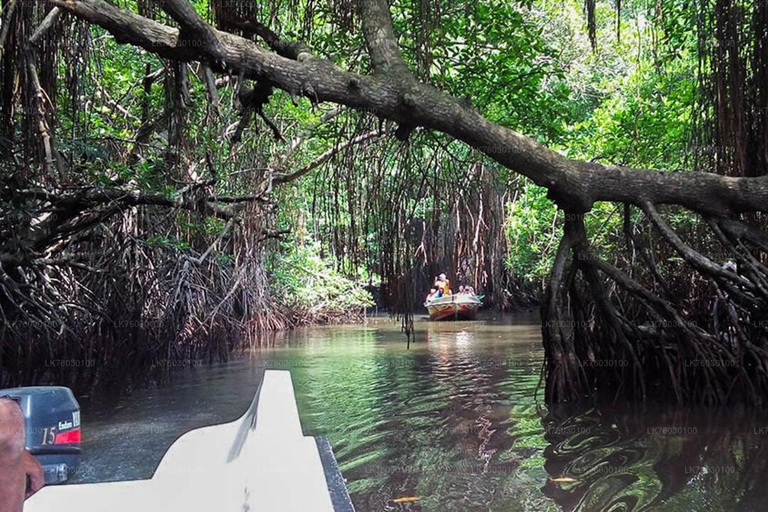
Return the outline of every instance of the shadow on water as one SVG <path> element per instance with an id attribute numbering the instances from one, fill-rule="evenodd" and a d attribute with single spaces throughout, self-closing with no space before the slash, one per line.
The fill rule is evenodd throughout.
<path id="1" fill-rule="evenodd" d="M 575 411 L 566 407 L 551 407 L 543 422 L 548 446 L 545 452 L 547 472 L 553 477 L 543 488 L 544 494 L 553 499 L 566 511 L 630 511 L 653 510 L 686 511 L 696 510 L 745 511 L 765 510 L 768 493 L 765 483 L 768 476 L 768 415 L 762 411 L 750 411 L 739 408 L 719 409 L 689 408 L 682 409 L 644 408 L 624 406 Z"/>
<path id="2" fill-rule="evenodd" d="M 187 430 L 233 419 L 246 409 L 264 368 L 287 369 L 292 373 L 305 434 L 326 436 L 330 439 L 358 511 L 499 511 L 762 510 L 768 501 L 768 491 L 763 484 L 768 473 L 768 418 L 743 411 L 614 407 L 583 409 L 545 406 L 534 398 L 543 356 L 538 318 L 527 316 L 503 316 L 472 322 L 433 323 L 416 319 L 417 341 L 407 348 L 397 324 L 387 319 L 374 319 L 366 325 L 315 327 L 294 331 L 239 359 L 180 372 L 169 387 L 140 391 L 116 404 L 94 405 L 84 411 L 85 467 L 92 471 L 82 482 L 149 477 L 172 440 Z"/>

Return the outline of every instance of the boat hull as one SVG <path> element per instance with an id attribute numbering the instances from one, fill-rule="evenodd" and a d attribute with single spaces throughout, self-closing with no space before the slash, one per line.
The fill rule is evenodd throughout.
<path id="1" fill-rule="evenodd" d="M 454 296 L 443 297 L 427 303 L 425 305 L 428 311 L 430 319 L 434 321 L 449 320 L 472 320 L 476 318 L 478 310 L 482 302 L 475 297 L 452 295 Z"/>

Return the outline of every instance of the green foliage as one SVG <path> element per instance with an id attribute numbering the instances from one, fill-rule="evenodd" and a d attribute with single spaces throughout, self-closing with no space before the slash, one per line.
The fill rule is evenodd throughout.
<path id="1" fill-rule="evenodd" d="M 363 288 L 361 279 L 348 277 L 342 274 L 327 260 L 320 257 L 320 243 L 309 240 L 302 243 L 284 243 L 280 251 L 269 259 L 267 267 L 270 273 L 272 288 L 281 301 L 302 315 L 308 315 L 318 319 L 341 317 L 352 311 L 357 311 L 374 305 L 370 293 Z"/>
<path id="2" fill-rule="evenodd" d="M 575 158 L 599 158 L 610 163 L 651 168 L 662 170 L 680 170 L 684 167 L 691 119 L 690 115 L 695 85 L 691 63 L 678 60 L 670 64 L 669 73 L 659 74 L 655 68 L 641 65 L 623 80 L 624 86 L 606 98 L 595 110 L 590 118 L 571 126 L 572 142 L 569 152 Z"/>
<path id="3" fill-rule="evenodd" d="M 557 222 L 557 211 L 553 204 L 546 196 L 547 190 L 537 186 L 526 180 L 518 200 L 510 205 L 507 223 L 507 231 L 510 241 L 510 251 L 507 256 L 506 265 L 515 275 L 527 280 L 543 280 L 549 271 L 561 232 Z"/>
<path id="4" fill-rule="evenodd" d="M 175 237 L 159 236 L 150 236 L 145 242 L 147 246 L 154 248 L 170 249 L 177 251 L 181 251 L 189 249 L 189 244 L 188 242 Z"/>
<path id="5" fill-rule="evenodd" d="M 690 13 L 684 9 L 663 8 L 659 15 L 649 12 L 638 2 L 624 2 L 621 41 L 616 38 L 615 15 L 609 2 L 597 2 L 598 50 L 592 52 L 582 26 L 581 2 L 568 1 L 557 4 L 541 0 L 535 3 L 543 24 L 549 27 L 544 47 L 550 47 L 559 57 L 560 72 L 554 76 L 559 84 L 567 88 L 570 96 L 561 113 L 554 118 L 544 108 L 534 110 L 537 117 L 550 117 L 550 123 L 563 123 L 551 145 L 572 158 L 665 171 L 685 171 L 691 168 L 690 151 L 693 107 L 696 99 L 696 42 L 692 36 Z M 516 201 L 508 210 L 507 229 L 511 248 L 506 263 L 517 277 L 540 282 L 548 274 L 561 232 L 563 215 L 557 216 L 555 207 L 546 197 L 546 190 L 523 181 Z M 610 204 L 598 204 L 584 219 L 595 253 L 609 260 L 616 255 L 621 236 L 623 214 Z M 691 224 L 691 214 L 681 214 L 680 223 Z"/>

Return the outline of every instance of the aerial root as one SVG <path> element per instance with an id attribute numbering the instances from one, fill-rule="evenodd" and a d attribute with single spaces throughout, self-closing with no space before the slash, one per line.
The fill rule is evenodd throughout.
<path id="1" fill-rule="evenodd" d="M 721 264 L 685 242 L 651 203 L 645 203 L 635 224 L 649 222 L 657 234 L 650 245 L 639 238 L 629 205 L 624 210 L 624 241 L 631 256 L 612 263 L 597 255 L 590 246 L 581 216 L 569 213 L 542 309 L 547 399 L 551 401 L 569 401 L 586 396 L 622 397 L 643 400 L 651 397 L 683 402 L 719 404 L 734 400 L 761 403 L 768 390 L 768 285 L 768 275 L 764 262 L 768 252 L 768 239 L 758 227 L 734 219 L 706 218 L 699 228 L 708 230 L 700 236 L 709 244 L 721 248 L 731 261 Z M 678 279 L 679 273 L 702 290 L 695 296 L 687 296 L 669 285 Z M 686 265 L 671 265 L 669 258 L 682 257 Z M 571 276 L 571 286 L 563 286 L 566 276 Z"/>

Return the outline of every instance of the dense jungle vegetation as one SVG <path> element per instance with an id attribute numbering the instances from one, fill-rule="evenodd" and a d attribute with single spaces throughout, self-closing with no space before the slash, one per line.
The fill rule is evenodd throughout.
<path id="1" fill-rule="evenodd" d="M 375 300 L 402 319 L 410 335 L 410 314 L 440 270 L 486 294 L 487 306 L 506 310 L 542 302 L 548 399 L 572 400 L 601 387 L 636 397 L 663 394 L 678 400 L 721 402 L 738 397 L 756 401 L 768 385 L 767 245 L 765 232 L 768 146 L 768 12 L 765 2 L 714 0 L 550 0 L 404 1 L 354 0 L 185 1 L 2 0 L 0 78 L 0 233 L 0 386 L 57 379 L 82 388 L 118 385 L 158 368 L 225 357 L 233 350 L 269 341 L 268 332 L 308 323 L 358 320 Z M 628 366 L 601 373 L 583 363 L 608 358 L 632 361 Z M 727 365 L 690 367 L 690 359 L 733 361 Z"/>

